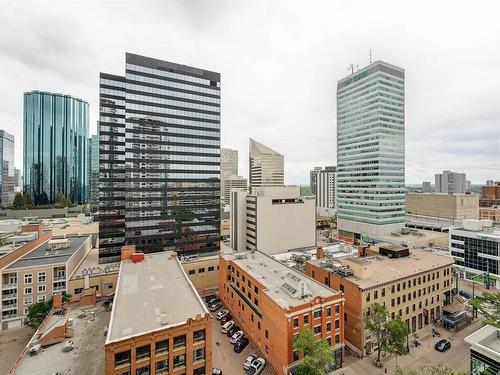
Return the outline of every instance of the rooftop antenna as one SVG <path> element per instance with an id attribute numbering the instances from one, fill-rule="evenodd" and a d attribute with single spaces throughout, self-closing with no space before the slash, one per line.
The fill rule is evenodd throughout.
<path id="1" fill-rule="evenodd" d="M 359 66 L 359 64 L 350 63 L 347 69 L 350 71 L 353 76 L 354 72 L 358 70 Z"/>
<path id="2" fill-rule="evenodd" d="M 369 59 L 371 65 L 372 63 L 372 51 L 370 48 Z"/>

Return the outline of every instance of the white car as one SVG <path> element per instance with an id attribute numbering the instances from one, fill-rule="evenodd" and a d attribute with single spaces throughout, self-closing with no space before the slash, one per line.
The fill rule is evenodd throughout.
<path id="1" fill-rule="evenodd" d="M 255 359 L 250 366 L 250 367 L 246 372 L 245 374 L 248 375 L 257 375 L 261 373 L 264 368 L 266 363 L 264 359 L 260 357 L 256 359 Z"/>
<path id="2" fill-rule="evenodd" d="M 216 315 L 216 319 L 219 320 L 220 320 L 228 314 L 230 312 L 226 309 L 222 309 L 224 310 L 220 310 Z"/>
<path id="3" fill-rule="evenodd" d="M 235 332 L 232 336 L 230 340 L 230 343 L 235 344 L 238 340 L 244 336 L 244 335 L 243 331 L 239 330 L 240 331 Z"/>
<path id="4" fill-rule="evenodd" d="M 244 363 L 243 364 L 243 368 L 246 370 L 248 370 L 250 367 L 253 361 L 257 359 L 258 358 L 254 355 L 249 355 L 246 359 Z"/>
<path id="5" fill-rule="evenodd" d="M 232 320 L 231 320 L 227 322 L 221 327 L 221 333 L 225 334 L 234 326 L 235 322 Z"/>

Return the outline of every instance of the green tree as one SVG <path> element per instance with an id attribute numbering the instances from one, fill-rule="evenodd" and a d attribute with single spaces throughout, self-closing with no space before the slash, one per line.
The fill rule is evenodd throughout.
<path id="1" fill-rule="evenodd" d="M 472 299 L 469 303 L 475 308 L 483 315 L 484 319 L 483 324 L 488 324 L 500 328 L 500 293 L 484 292 L 482 295 Z"/>
<path id="2" fill-rule="evenodd" d="M 464 375 L 464 372 L 456 372 L 452 369 L 443 363 L 421 366 L 416 370 L 408 370 L 404 371 L 397 365 L 394 374 L 397 375 Z"/>
<path id="3" fill-rule="evenodd" d="M 26 205 L 24 197 L 22 193 L 18 192 L 19 193 L 16 193 L 13 203 L 13 208 L 16 209 L 21 209 L 26 208 Z"/>
<path id="4" fill-rule="evenodd" d="M 385 352 L 387 348 L 389 337 L 388 322 L 389 314 L 387 308 L 383 305 L 379 303 L 374 303 L 370 308 L 369 313 L 366 314 L 365 321 L 365 326 L 367 330 L 369 330 L 374 337 L 377 345 L 377 363 L 380 362 L 382 352 Z"/>
<path id="5" fill-rule="evenodd" d="M 408 325 L 403 321 L 398 314 L 394 319 L 387 322 L 388 338 L 387 342 L 385 346 L 385 350 L 389 353 L 395 355 L 397 360 L 397 356 L 403 355 L 407 354 L 407 337 L 409 333 Z"/>
<path id="6" fill-rule="evenodd" d="M 33 328 L 38 328 L 50 311 L 52 307 L 52 300 L 47 301 L 38 302 L 30 306 L 28 310 L 27 319 L 27 325 Z"/>
<path id="7" fill-rule="evenodd" d="M 297 368 L 297 375 L 325 375 L 328 368 L 332 366 L 335 362 L 332 349 L 325 339 L 316 340 L 312 331 L 306 328 L 300 332 L 297 339 L 294 344 L 295 349 L 296 349 L 303 353 L 304 357 L 302 361 Z"/>
<path id="8" fill-rule="evenodd" d="M 33 198 L 32 197 L 30 193 L 31 192 L 24 192 L 23 195 L 24 195 L 24 199 L 26 208 L 33 208 L 34 206 Z"/>

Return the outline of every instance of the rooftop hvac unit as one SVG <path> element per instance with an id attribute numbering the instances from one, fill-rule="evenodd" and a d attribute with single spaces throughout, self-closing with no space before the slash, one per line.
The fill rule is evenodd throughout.
<path id="1" fill-rule="evenodd" d="M 353 274 L 351 268 L 348 266 L 340 266 L 336 271 L 338 274 L 344 277 L 350 276 Z"/>
<path id="2" fill-rule="evenodd" d="M 235 258 L 236 259 L 246 259 L 247 257 L 247 253 L 245 252 L 241 253 L 236 253 Z"/>

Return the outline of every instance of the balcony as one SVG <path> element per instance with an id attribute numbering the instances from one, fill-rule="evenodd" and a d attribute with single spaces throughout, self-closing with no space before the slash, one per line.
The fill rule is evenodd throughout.
<path id="1" fill-rule="evenodd" d="M 53 292 L 65 291 L 66 290 L 66 286 L 64 285 L 58 285 L 53 287 Z"/>
<path id="2" fill-rule="evenodd" d="M 12 310 L 17 309 L 17 301 L 16 303 L 4 304 L 2 306 L 2 311 L 8 310 Z"/>
<path id="3" fill-rule="evenodd" d="M 17 293 L 10 293 L 12 294 L 8 294 L 2 295 L 2 301 L 10 300 L 13 299 L 17 299 Z"/>
<path id="4" fill-rule="evenodd" d="M 53 280 L 53 282 L 66 281 L 66 277 L 64 276 L 57 276 L 57 277 L 55 276 Z"/>
<path id="5" fill-rule="evenodd" d="M 16 318 L 19 316 L 16 314 L 5 314 L 1 316 L 3 321 Z"/>
<path id="6" fill-rule="evenodd" d="M 2 286 L 2 290 L 15 289 L 17 289 L 17 282 L 15 283 L 3 284 Z"/>

